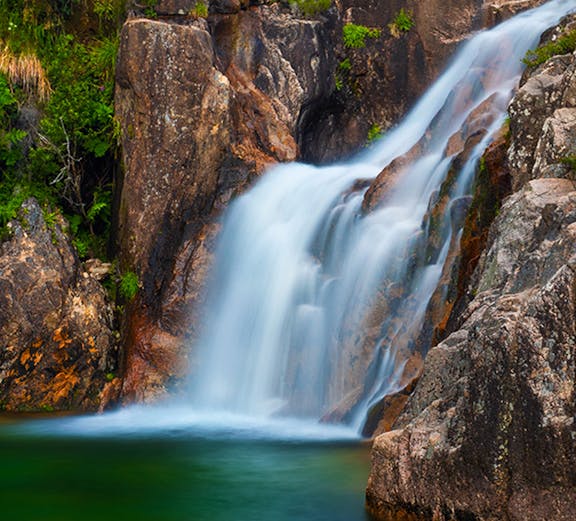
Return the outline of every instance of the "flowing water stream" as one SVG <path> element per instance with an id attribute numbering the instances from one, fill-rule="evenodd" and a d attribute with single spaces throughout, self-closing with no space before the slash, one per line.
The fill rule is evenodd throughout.
<path id="1" fill-rule="evenodd" d="M 521 71 L 521 57 L 536 44 L 540 34 L 576 6 L 575 0 L 554 0 L 473 38 L 464 44 L 448 68 L 403 121 L 367 151 L 350 162 L 321 168 L 300 164 L 277 165 L 232 206 L 225 217 L 208 304 L 204 332 L 197 345 L 188 398 L 183 402 L 150 407 L 136 407 L 100 416 L 14 422 L 0 426 L 0 503 L 6 519 L 77 521 L 109 519 L 171 521 L 254 520 L 363 521 L 363 489 L 367 473 L 367 448 L 357 442 L 369 407 L 399 386 L 405 363 L 458 233 L 457 208 L 470 192 L 480 155 L 504 120 L 506 107 Z M 363 207 L 367 181 L 375 178 L 383 168 L 404 155 L 406 159 L 381 205 L 367 213 Z M 346 425 L 325 425 L 318 420 L 352 395 L 354 399 Z M 450 185 L 446 182 L 455 158 L 467 139 L 481 129 Z M 386 308 L 375 333 L 361 341 L 374 307 Z M 450 200 L 432 226 L 429 216 L 443 194 Z M 439 239 L 431 246 L 432 235 Z"/>

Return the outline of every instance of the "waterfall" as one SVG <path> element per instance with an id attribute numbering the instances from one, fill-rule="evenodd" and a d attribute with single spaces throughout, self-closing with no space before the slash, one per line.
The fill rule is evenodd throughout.
<path id="1" fill-rule="evenodd" d="M 191 399 L 195 409 L 238 413 L 254 417 L 286 416 L 317 421 L 344 401 L 354 403 L 346 420 L 360 430 L 370 407 L 385 395 L 397 391 L 407 357 L 422 326 L 428 304 L 437 286 L 452 244 L 459 240 L 454 208 L 471 190 L 479 157 L 504 122 L 506 108 L 522 70 L 521 60 L 527 50 L 535 46 L 541 33 L 574 8 L 574 1 L 553 0 L 538 8 L 523 13 L 465 42 L 450 65 L 401 123 L 352 161 L 325 167 L 296 163 L 274 166 L 249 192 L 235 200 L 225 215 L 207 300 L 203 332 L 194 348 L 194 363 L 191 372 Z M 385 195 L 383 203 L 368 213 L 363 205 L 368 183 L 396 159 L 404 157 L 402 173 Z M 463 140 L 481 127 L 483 132 L 462 163 L 451 185 L 446 182 L 461 146 L 452 151 L 455 135 Z M 443 189 L 451 200 L 432 230 L 429 215 Z M 440 238 L 434 248 L 430 248 L 430 234 Z"/>

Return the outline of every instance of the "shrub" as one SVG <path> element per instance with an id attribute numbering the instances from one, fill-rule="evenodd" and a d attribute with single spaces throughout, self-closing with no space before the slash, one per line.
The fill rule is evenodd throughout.
<path id="1" fill-rule="evenodd" d="M 13 217 L 24 198 L 33 196 L 67 218 L 80 254 L 105 257 L 110 218 L 109 213 L 112 173 L 115 166 L 119 132 L 118 123 L 113 119 L 114 69 L 119 40 L 118 35 L 126 4 L 125 0 L 96 0 L 87 2 L 76 0 L 6 0 L 0 3 L 0 161 L 0 226 Z M 17 126 L 20 106 L 36 106 L 42 115 L 39 124 L 29 128 L 28 134 Z M 72 10 L 83 11 L 81 19 L 98 18 L 98 26 L 82 23 L 71 23 Z M 142 0 L 151 6 L 156 0 Z"/>
<path id="2" fill-rule="evenodd" d="M 366 43 L 366 38 L 377 38 L 381 36 L 381 30 L 376 28 L 370 28 L 362 25 L 358 25 L 349 23 L 343 26 L 343 41 L 346 48 L 356 49 L 365 47 Z"/>

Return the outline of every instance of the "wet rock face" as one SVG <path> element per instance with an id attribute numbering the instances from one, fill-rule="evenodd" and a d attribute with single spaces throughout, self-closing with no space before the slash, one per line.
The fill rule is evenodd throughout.
<path id="1" fill-rule="evenodd" d="M 0 245 L 0 367 L 0 405 L 7 411 L 65 410 L 94 411 L 116 398 L 116 381 L 111 382 L 118 367 L 116 343 L 112 328 L 112 316 L 103 287 L 82 268 L 68 239 L 62 231 L 60 223 L 48 226 L 36 201 L 31 199 L 23 203 L 19 220 L 10 223 L 11 239 Z"/>
<path id="2" fill-rule="evenodd" d="M 575 439 L 576 345 L 576 190 L 571 169 L 561 158 L 576 153 L 573 137 L 573 102 L 568 94 L 573 87 L 574 55 L 554 58 L 529 75 L 512 103 L 508 165 L 514 192 L 503 204 L 489 231 L 485 249 L 466 290 L 472 298 L 459 315 L 458 327 L 447 338 L 429 351 L 420 381 L 393 430 L 378 437 L 374 445 L 372 470 L 367 491 L 368 508 L 380 519 L 392 519 L 401 514 L 407 519 L 464 520 L 567 520 L 576 518 L 576 448 Z"/>
<path id="3" fill-rule="evenodd" d="M 135 394 L 134 386 L 148 387 L 171 374 L 169 361 L 174 359 L 172 342 L 158 342 L 157 356 L 150 356 L 149 338 L 164 338 L 163 331 L 154 323 L 158 316 L 166 277 L 172 271 L 175 253 L 184 235 L 198 234 L 211 211 L 217 191 L 219 170 L 230 141 L 230 82 L 214 65 L 215 57 L 210 36 L 202 22 L 190 26 L 138 19 L 130 21 L 123 28 L 117 78 L 116 110 L 123 127 L 123 155 L 125 168 L 119 214 L 119 236 L 122 265 L 138 273 L 144 285 L 141 294 L 128 311 L 129 320 L 127 337 L 127 370 L 124 394 Z M 132 372 L 142 373 L 139 384 Z M 160 366 L 155 362 L 164 359 Z M 141 370 L 143 364 L 149 371 Z"/>
<path id="4" fill-rule="evenodd" d="M 171 242 L 176 239 L 182 216 L 189 221 L 209 213 L 218 182 L 217 173 L 223 153 L 230 142 L 229 129 L 230 86 L 228 79 L 214 67 L 214 55 L 209 34 L 203 27 L 170 24 L 148 20 L 136 20 L 127 22 L 122 33 L 121 54 L 127 58 L 119 62 L 117 80 L 116 111 L 122 122 L 125 171 L 120 207 L 120 242 L 122 254 L 134 266 L 142 270 L 147 266 L 153 253 L 161 260 L 171 249 Z M 155 287 L 145 289 L 150 293 L 158 290 L 158 281 L 150 281 Z"/>

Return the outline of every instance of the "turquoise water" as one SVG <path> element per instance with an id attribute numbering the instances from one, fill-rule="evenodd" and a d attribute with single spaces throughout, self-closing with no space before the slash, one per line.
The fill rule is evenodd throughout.
<path id="1" fill-rule="evenodd" d="M 364 511 L 364 491 L 368 470 L 368 447 L 357 442 L 308 442 L 225 438 L 210 439 L 205 432 L 196 436 L 193 431 L 171 435 L 167 433 L 143 437 L 101 436 L 96 437 L 32 434 L 15 430 L 13 426 L 0 425 L 0 506 L 3 518 L 27 521 L 90 521 L 94 520 L 151 521 L 279 521 L 288 520 L 317 521 L 367 521 Z"/>

